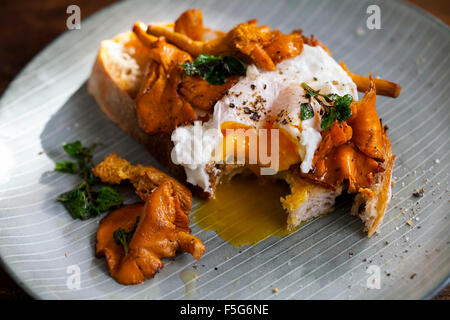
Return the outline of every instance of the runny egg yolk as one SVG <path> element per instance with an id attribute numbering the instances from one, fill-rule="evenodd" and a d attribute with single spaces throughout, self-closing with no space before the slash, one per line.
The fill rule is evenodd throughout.
<path id="1" fill-rule="evenodd" d="M 209 199 L 205 201 L 199 201 L 197 206 L 193 205 L 192 216 L 194 221 L 204 230 L 213 230 L 223 239 L 232 245 L 238 247 L 244 245 L 254 245 L 266 239 L 271 236 L 282 237 L 297 230 L 288 230 L 286 223 L 286 213 L 283 209 L 279 200 L 289 193 L 289 188 L 287 184 L 281 181 L 268 181 L 264 183 L 260 181 L 254 176 L 236 176 L 230 181 L 218 185 L 214 199 Z"/>
<path id="2" fill-rule="evenodd" d="M 271 144 L 278 145 L 278 171 L 288 170 L 290 166 L 301 162 L 297 144 L 285 129 L 281 128 L 276 128 L 269 125 L 262 129 L 267 129 L 264 137 L 263 131 L 254 129 L 250 126 L 230 121 L 221 124 L 221 130 L 223 135 L 222 148 L 223 161 L 234 155 L 234 160 L 238 159 L 239 155 L 245 155 L 245 164 L 257 173 L 254 169 L 258 167 L 269 167 L 274 165 L 271 161 L 276 155 L 272 156 Z M 272 141 L 272 129 L 278 130 L 278 141 Z M 260 151 L 260 146 L 266 149 Z"/>

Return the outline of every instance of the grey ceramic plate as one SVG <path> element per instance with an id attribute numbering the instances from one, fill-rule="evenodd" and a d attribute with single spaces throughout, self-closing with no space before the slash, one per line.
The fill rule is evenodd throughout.
<path id="1" fill-rule="evenodd" d="M 33 60 L 14 81 L 2 98 L 0 106 L 0 254 L 3 265 L 19 284 L 34 297 L 46 299 L 205 299 L 234 299 L 375 298 L 428 298 L 447 281 L 450 270 L 449 175 L 450 32 L 448 28 L 430 16 L 403 3 L 388 1 L 374 2 L 381 8 L 381 30 L 366 29 L 367 7 L 375 1 L 144 1 L 120 2 L 81 22 L 81 30 L 67 31 Z M 307 34 L 313 33 L 330 47 L 335 57 L 357 73 L 366 74 L 370 71 L 375 75 L 398 82 L 404 87 L 399 99 L 378 97 L 377 108 L 384 123 L 390 127 L 389 134 L 397 158 L 394 174 L 396 181 L 394 196 L 379 234 L 368 239 L 362 231 L 362 222 L 348 214 L 348 207 L 341 205 L 333 213 L 303 226 L 298 232 L 282 238 L 271 237 L 258 245 L 234 248 L 211 231 L 203 231 L 192 222 L 193 233 L 206 243 L 207 251 L 198 263 L 186 254 L 179 255 L 175 261 L 166 261 L 166 266 L 154 279 L 137 286 L 120 286 L 108 274 L 104 260 L 94 258 L 95 235 L 98 220 L 74 221 L 55 200 L 58 194 L 75 186 L 78 178 L 52 172 L 55 162 L 65 157 L 60 146 L 62 142 L 79 139 L 88 144 L 97 140 L 104 143 L 97 153 L 96 162 L 114 150 L 135 163 L 156 164 L 143 148 L 120 130 L 103 115 L 86 89 L 86 84 L 100 41 L 130 28 L 136 19 L 149 22 L 173 21 L 183 10 L 194 7 L 203 9 L 207 26 L 226 30 L 240 22 L 256 17 L 264 24 L 286 31 L 302 27 Z M 78 265 L 81 275 L 80 290 L 67 288 L 68 266 Z M 380 270 L 380 289 L 367 289 L 367 282 L 372 270 Z M 194 269 L 197 277 L 186 288 L 181 275 Z M 412 198 L 413 190 L 424 187 L 425 195 L 420 198 Z M 133 200 L 132 190 L 124 188 L 127 201 Z"/>

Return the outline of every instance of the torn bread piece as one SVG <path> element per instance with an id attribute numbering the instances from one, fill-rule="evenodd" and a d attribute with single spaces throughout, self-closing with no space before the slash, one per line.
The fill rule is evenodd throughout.
<path id="1" fill-rule="evenodd" d="M 383 220 L 386 209 L 390 202 L 392 194 L 392 172 L 395 159 L 395 155 L 391 155 L 391 146 L 385 130 L 383 128 L 383 136 L 385 155 L 385 161 L 383 166 L 384 171 L 375 175 L 374 181 L 373 185 L 367 188 L 361 188 L 355 197 L 351 210 L 352 215 L 359 216 L 365 225 L 365 229 L 368 233 L 368 237 L 371 237 L 377 231 Z"/>
<path id="2" fill-rule="evenodd" d="M 281 198 L 281 204 L 288 214 L 287 221 L 287 225 L 288 229 L 293 229 L 297 227 L 302 223 L 326 214 L 331 212 L 334 208 L 335 204 L 335 200 L 342 192 L 342 186 L 335 190 L 333 190 L 313 183 L 307 179 L 295 175 L 288 171 L 282 175 L 285 180 L 289 185 L 291 193 L 285 197 Z"/>

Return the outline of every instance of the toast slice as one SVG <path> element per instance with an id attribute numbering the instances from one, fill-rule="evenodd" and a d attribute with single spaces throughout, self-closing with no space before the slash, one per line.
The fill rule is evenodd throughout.
<path id="1" fill-rule="evenodd" d="M 377 231 L 383 220 L 384 215 L 391 198 L 392 194 L 391 186 L 392 182 L 392 171 L 396 156 L 391 153 L 391 145 L 385 129 L 383 127 L 384 160 L 383 167 L 384 171 L 375 175 L 373 185 L 369 188 L 360 190 L 355 197 L 351 210 L 351 215 L 359 216 L 365 225 L 365 231 L 367 231 L 369 238 Z"/>
<path id="2" fill-rule="evenodd" d="M 130 31 L 118 35 L 110 40 L 101 41 L 99 52 L 88 81 L 88 91 L 95 99 L 98 105 L 105 114 L 124 131 L 147 148 L 150 153 L 171 172 L 174 177 L 181 181 L 185 181 L 186 177 L 183 167 L 172 163 L 170 154 L 173 147 L 170 135 L 164 134 L 148 135 L 139 127 L 135 107 L 135 99 L 144 77 L 146 68 L 151 59 L 146 53 L 148 49 L 140 43 L 134 33 Z"/>
<path id="3" fill-rule="evenodd" d="M 177 165 L 172 162 L 171 153 L 173 146 L 170 135 L 166 134 L 148 135 L 139 127 L 135 109 L 135 99 L 142 82 L 150 60 L 146 52 L 147 48 L 141 44 L 132 31 L 120 34 L 111 40 L 102 41 L 91 75 L 88 81 L 88 90 L 93 96 L 104 113 L 123 130 L 145 146 L 152 155 L 171 172 L 173 176 L 182 182 L 186 182 L 186 175 L 183 166 Z M 325 214 L 329 212 L 334 208 L 335 198 L 341 194 L 342 187 L 332 190 L 295 175 L 288 171 L 277 174 L 276 178 L 285 180 L 290 186 L 291 194 L 281 199 L 282 205 L 288 214 L 287 223 L 289 228 L 294 228 L 301 223 Z M 359 216 L 365 224 L 369 237 L 375 232 L 381 222 L 390 198 L 390 189 L 392 167 L 395 157 L 391 155 L 390 143 L 387 150 L 388 156 L 384 164 L 384 172 L 379 173 L 375 178 L 375 183 L 370 189 L 362 190 L 356 195 L 354 204 L 352 208 L 352 214 Z M 217 170 L 209 167 L 210 182 L 214 190 L 218 183 L 244 171 L 244 168 L 231 166 L 223 170 Z M 193 187 L 194 194 L 201 197 L 210 196 L 199 187 Z"/>

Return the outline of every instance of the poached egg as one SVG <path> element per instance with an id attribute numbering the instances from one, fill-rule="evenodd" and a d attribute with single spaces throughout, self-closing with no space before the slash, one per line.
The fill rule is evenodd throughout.
<path id="1" fill-rule="evenodd" d="M 301 172 L 307 173 L 311 169 L 314 153 L 321 141 L 320 116 L 321 105 L 316 101 L 305 97 L 305 92 L 300 84 L 304 82 L 313 89 L 325 94 L 351 95 L 356 102 L 358 98 L 356 85 L 338 63 L 319 46 L 305 45 L 300 55 L 277 64 L 275 71 L 268 71 L 252 65 L 248 66 L 246 76 L 242 78 L 215 104 L 213 114 L 207 122 L 196 121 L 186 126 L 179 127 L 171 134 L 174 145 L 172 152 L 172 161 L 185 167 L 188 183 L 200 186 L 204 191 L 212 193 L 210 174 L 217 174 L 218 170 L 214 165 L 220 161 L 215 153 L 227 140 L 231 141 L 237 137 L 227 135 L 227 129 L 261 129 L 278 128 L 278 147 L 279 151 L 277 171 L 287 170 L 292 164 L 300 163 Z M 308 102 L 313 106 L 314 117 L 301 121 L 300 116 L 301 104 Z M 235 156 L 234 144 L 233 150 L 225 149 L 225 157 Z"/>

